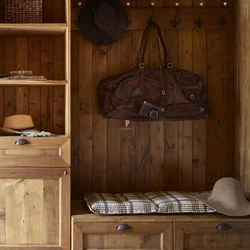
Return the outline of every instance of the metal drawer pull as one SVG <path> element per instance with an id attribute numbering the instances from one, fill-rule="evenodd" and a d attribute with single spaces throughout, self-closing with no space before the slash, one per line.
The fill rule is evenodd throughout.
<path id="1" fill-rule="evenodd" d="M 30 142 L 28 140 L 24 139 L 20 139 L 16 141 L 15 144 L 17 145 L 21 145 L 30 144 Z"/>
<path id="2" fill-rule="evenodd" d="M 129 230 L 132 228 L 128 225 L 126 224 L 122 224 L 116 227 L 117 232 L 118 231 L 122 231 Z"/>
<path id="3" fill-rule="evenodd" d="M 231 229 L 233 228 L 231 226 L 225 223 L 223 223 L 217 226 L 217 230 L 222 231 L 232 230 Z"/>

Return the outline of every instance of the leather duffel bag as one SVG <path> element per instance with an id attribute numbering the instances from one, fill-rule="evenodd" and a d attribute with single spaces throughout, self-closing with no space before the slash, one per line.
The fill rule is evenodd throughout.
<path id="1" fill-rule="evenodd" d="M 172 120 L 186 120 L 203 119 L 207 118 L 209 111 L 207 98 L 202 77 L 194 73 L 173 67 L 169 62 L 166 48 L 160 28 L 156 22 L 151 19 L 144 31 L 141 46 L 137 60 L 137 68 L 127 72 L 104 79 L 99 83 L 98 90 L 98 100 L 101 113 L 104 117 L 109 118 L 126 120 L 143 121 Z M 164 51 L 164 68 L 144 68 L 144 58 L 151 29 L 155 29 Z M 158 44 L 158 50 L 160 54 L 159 42 Z"/>

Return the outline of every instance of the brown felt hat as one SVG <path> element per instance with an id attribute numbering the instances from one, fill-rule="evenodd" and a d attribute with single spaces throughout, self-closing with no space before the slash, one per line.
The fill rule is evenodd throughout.
<path id="1" fill-rule="evenodd" d="M 103 45 L 109 45 L 121 39 L 126 30 L 128 26 L 128 16 L 126 10 L 123 6 L 120 0 L 87 0 L 81 8 L 80 13 L 79 23 L 83 32 L 87 38 L 87 39 L 96 44 Z"/>
<path id="2" fill-rule="evenodd" d="M 213 188 L 211 195 L 206 193 L 202 194 L 203 193 L 194 195 L 200 200 L 210 207 L 214 209 L 218 212 L 229 216 L 238 217 L 246 216 L 250 215 L 250 202 L 246 198 L 244 193 L 244 189 L 239 181 L 233 178 L 222 178 L 216 182 Z"/>
<path id="3" fill-rule="evenodd" d="M 30 115 L 26 115 L 20 114 L 22 115 L 15 115 L 9 116 L 5 118 L 3 123 L 3 127 L 0 128 L 0 132 L 1 131 L 5 133 L 12 134 L 34 133 L 40 132 L 39 131 L 35 129 L 35 126 L 31 116 Z"/>

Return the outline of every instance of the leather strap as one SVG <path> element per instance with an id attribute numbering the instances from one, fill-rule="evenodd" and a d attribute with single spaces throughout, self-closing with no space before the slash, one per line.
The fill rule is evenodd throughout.
<path id="1" fill-rule="evenodd" d="M 166 48 L 161 30 L 158 24 L 152 19 L 151 18 L 148 22 L 148 24 L 143 33 L 143 35 L 139 52 L 137 58 L 137 64 L 140 68 L 140 64 L 144 64 L 144 59 L 148 44 L 150 32 L 151 29 L 156 29 L 157 34 L 161 42 L 162 48 L 163 46 L 164 58 L 164 65 L 166 68 L 169 63 L 170 63 L 168 59 L 168 53 Z M 160 54 L 160 51 L 159 52 Z"/>

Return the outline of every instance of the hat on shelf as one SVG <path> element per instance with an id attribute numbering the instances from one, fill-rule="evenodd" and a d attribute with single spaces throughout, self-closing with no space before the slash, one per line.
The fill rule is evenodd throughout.
<path id="1" fill-rule="evenodd" d="M 15 115 L 9 116 L 5 118 L 3 123 L 3 127 L 0 128 L 0 132 L 3 132 L 9 134 L 17 134 L 32 133 L 36 133 L 40 131 L 36 130 L 34 123 L 31 116 L 29 115 L 19 114 L 21 115 Z"/>
<path id="2" fill-rule="evenodd" d="M 217 181 L 214 186 L 211 194 L 207 193 L 196 194 L 195 196 L 200 200 L 210 207 L 214 209 L 218 212 L 226 215 L 236 217 L 240 217 L 250 215 L 250 202 L 246 199 L 243 187 L 239 181 L 233 178 L 222 178 Z"/>
<path id="3" fill-rule="evenodd" d="M 80 8 L 80 14 L 79 23 L 83 32 L 87 38 L 87 39 L 96 44 L 103 45 L 109 45 L 119 40 L 125 32 L 128 26 L 128 17 L 127 13 L 125 9 L 119 0 L 87 0 L 85 4 Z"/>

